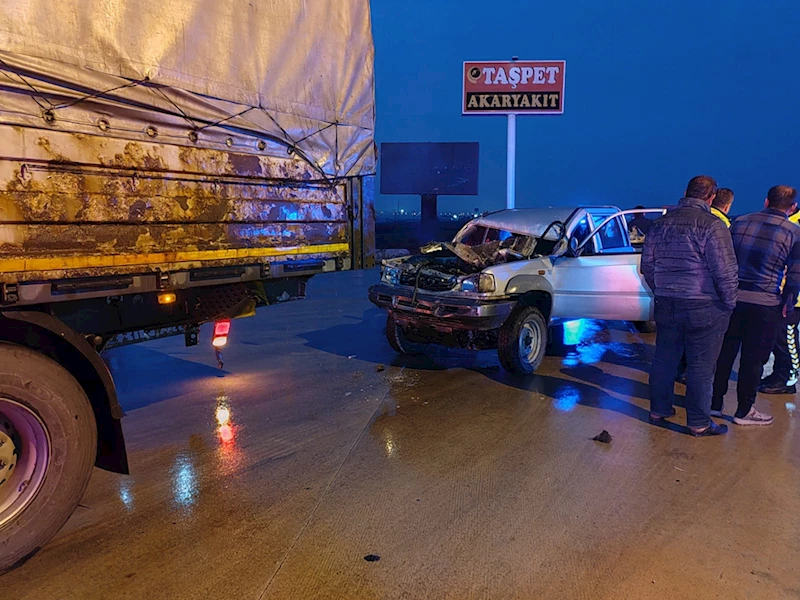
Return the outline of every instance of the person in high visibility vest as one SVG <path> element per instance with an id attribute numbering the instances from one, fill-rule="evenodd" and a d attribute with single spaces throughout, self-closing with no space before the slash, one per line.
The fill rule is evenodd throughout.
<path id="1" fill-rule="evenodd" d="M 773 350 L 774 360 L 772 374 L 763 379 L 759 388 L 759 392 L 767 394 L 796 394 L 796 385 L 800 371 L 800 312 L 800 298 L 794 309 L 787 314 Z M 800 210 L 789 217 L 790 221 L 800 226 Z"/>
<path id="2" fill-rule="evenodd" d="M 732 190 L 728 188 L 721 188 L 717 191 L 717 195 L 715 198 L 711 207 L 711 213 L 719 218 L 730 228 L 731 224 L 728 214 L 732 206 L 734 199 L 734 194 Z"/>
<path id="3" fill-rule="evenodd" d="M 728 228 L 732 225 L 728 215 L 734 200 L 734 192 L 728 188 L 721 188 L 717 190 L 717 194 L 712 203 L 710 210 L 712 214 L 722 220 Z M 687 366 L 685 352 L 679 362 L 678 371 L 675 378 L 676 382 L 687 384 L 687 375 L 686 370 Z"/>

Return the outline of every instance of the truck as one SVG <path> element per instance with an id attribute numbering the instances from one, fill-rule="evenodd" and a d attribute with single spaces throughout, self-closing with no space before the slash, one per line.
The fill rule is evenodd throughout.
<path id="1" fill-rule="evenodd" d="M 560 207 L 500 210 L 469 221 L 450 242 L 428 244 L 419 255 L 387 259 L 382 262 L 381 282 L 369 288 L 370 301 L 387 311 L 386 337 L 390 346 L 399 354 L 418 354 L 425 343 L 479 350 L 496 349 L 503 369 L 518 375 L 532 375 L 543 361 L 552 329 L 565 321 L 583 318 L 630 321 L 642 332 L 653 332 L 653 295 L 640 271 L 641 239 L 632 240 L 629 231 L 637 232 L 639 239 L 646 224 L 666 212 L 666 208 L 622 210 L 614 206 L 570 206 Z"/>
<path id="2" fill-rule="evenodd" d="M 304 297 L 309 277 L 333 271 L 374 265 L 374 58 L 369 0 L 66 0 L 43 7 L 32 0 L 5 0 L 0 6 L 0 572 L 14 567 L 49 541 L 69 518 L 85 490 L 94 466 L 126 475 L 128 464 L 121 421 L 124 414 L 102 352 L 112 347 L 170 335 L 183 335 L 188 346 L 198 343 L 201 324 L 215 322 L 213 346 L 224 347 L 231 319 L 252 315 L 257 307 Z"/>

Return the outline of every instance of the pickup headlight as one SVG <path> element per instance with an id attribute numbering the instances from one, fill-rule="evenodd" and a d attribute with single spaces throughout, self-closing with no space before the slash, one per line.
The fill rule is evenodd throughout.
<path id="1" fill-rule="evenodd" d="M 394 285 L 399 285 L 400 281 L 400 270 L 398 267 L 388 266 L 388 265 L 383 267 L 381 278 L 382 282 Z"/>
<path id="2" fill-rule="evenodd" d="M 461 284 L 461 291 L 465 292 L 480 293 L 488 293 L 493 292 L 497 289 L 493 275 L 485 273 L 481 273 L 469 277 L 463 280 Z"/>

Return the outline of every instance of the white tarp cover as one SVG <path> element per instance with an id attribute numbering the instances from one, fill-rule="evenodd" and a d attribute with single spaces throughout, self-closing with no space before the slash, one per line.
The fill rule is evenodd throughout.
<path id="1" fill-rule="evenodd" d="M 68 130 L 169 143 L 229 148 L 235 151 L 286 155 L 288 147 L 314 164 L 324 177 L 341 177 L 374 173 L 374 79 L 369 0 L 55 0 L 1 0 L 0 5 L 0 123 Z"/>

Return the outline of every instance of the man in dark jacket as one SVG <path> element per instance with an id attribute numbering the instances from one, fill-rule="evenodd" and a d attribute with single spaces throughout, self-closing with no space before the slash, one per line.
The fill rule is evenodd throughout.
<path id="1" fill-rule="evenodd" d="M 728 215 L 734 200 L 734 194 L 732 190 L 728 188 L 719 188 L 710 208 L 711 214 L 722 220 L 726 227 L 730 228 L 731 222 Z M 687 384 L 686 373 L 687 368 L 685 351 L 678 366 L 678 373 L 676 377 L 677 382 Z"/>
<path id="2" fill-rule="evenodd" d="M 774 418 L 757 410 L 754 405 L 763 368 L 773 348 L 780 323 L 794 307 L 800 288 L 800 229 L 787 218 L 795 210 L 798 191 L 788 186 L 775 186 L 769 190 L 763 211 L 737 218 L 730 229 L 738 262 L 739 293 L 737 305 L 731 319 L 716 369 L 712 407 L 712 414 L 722 414 L 724 396 L 728 389 L 728 382 L 736 356 L 741 351 L 737 385 L 738 408 L 734 416 L 734 423 L 745 426 L 770 425 Z M 784 276 L 787 282 L 780 289 Z"/>
<path id="3" fill-rule="evenodd" d="M 716 194 L 716 182 L 709 176 L 697 176 L 689 182 L 686 192 L 678 207 L 654 222 L 645 240 L 641 263 L 642 272 L 655 297 L 655 318 L 657 325 L 656 348 L 650 375 L 651 422 L 660 423 L 674 414 L 674 377 L 682 352 L 686 352 L 688 376 L 686 398 L 687 425 L 694 436 L 720 435 L 727 432 L 727 426 L 715 424 L 710 418 L 711 402 L 715 365 L 732 312 L 736 305 L 738 284 L 736 259 L 730 234 L 724 223 L 709 211 Z"/>

